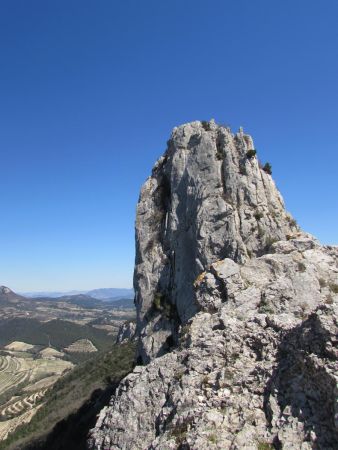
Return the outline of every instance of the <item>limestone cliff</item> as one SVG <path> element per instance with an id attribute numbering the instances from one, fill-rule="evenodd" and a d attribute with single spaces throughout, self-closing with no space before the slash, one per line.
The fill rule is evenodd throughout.
<path id="1" fill-rule="evenodd" d="M 241 131 L 234 135 L 229 129 L 218 126 L 213 121 L 208 123 L 193 122 L 174 129 L 164 156 L 160 158 L 142 189 L 137 210 L 136 227 L 136 260 L 134 283 L 138 316 L 138 331 L 141 336 L 140 351 L 143 361 L 147 362 L 153 357 L 164 353 L 177 339 L 177 325 L 184 323 L 198 311 L 194 293 L 194 279 L 218 259 L 229 258 L 241 264 L 251 257 L 263 254 L 274 241 L 281 239 L 296 230 L 296 226 L 290 215 L 286 213 L 283 201 L 270 175 L 260 168 L 257 158 L 248 151 L 254 149 L 253 139 Z"/>
<path id="2" fill-rule="evenodd" d="M 137 367 L 120 385 L 109 406 L 102 411 L 90 438 L 90 447 L 98 449 L 265 449 L 269 448 L 300 449 L 334 449 L 337 441 L 337 358 L 338 248 L 324 247 L 313 237 L 300 231 L 284 207 L 283 201 L 269 174 L 260 168 L 251 137 L 241 131 L 235 135 L 214 123 L 193 122 L 174 129 L 166 151 L 142 189 L 137 211 L 135 285 L 140 360 L 149 364 Z"/>

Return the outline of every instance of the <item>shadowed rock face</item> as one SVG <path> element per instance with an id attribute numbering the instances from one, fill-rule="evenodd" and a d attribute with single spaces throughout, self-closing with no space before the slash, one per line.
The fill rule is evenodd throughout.
<path id="1" fill-rule="evenodd" d="M 156 165 L 151 176 L 143 186 L 137 211 L 135 284 L 138 315 L 139 354 L 146 365 L 139 365 L 120 384 L 108 407 L 102 411 L 89 440 L 90 449 L 202 450 L 207 449 L 251 450 L 271 448 L 293 450 L 335 450 L 338 439 L 337 363 L 338 269 L 338 247 L 322 246 L 314 237 L 299 230 L 284 209 L 283 202 L 270 176 L 260 169 L 256 157 L 247 157 L 247 150 L 253 148 L 252 138 L 242 133 L 235 135 L 213 123 L 194 122 L 175 129 L 165 154 Z"/>
<path id="2" fill-rule="evenodd" d="M 160 158 L 142 189 L 137 209 L 136 228 L 136 263 L 134 275 L 134 283 L 138 316 L 138 332 L 141 337 L 139 351 L 143 361 L 147 362 L 153 357 L 164 353 L 177 337 L 177 326 L 192 317 L 198 310 L 194 294 L 194 282 L 198 276 L 217 260 L 229 258 L 236 262 L 244 262 L 250 257 L 263 254 L 273 241 L 283 239 L 295 229 L 295 224 L 285 210 L 283 201 L 270 175 L 260 168 L 256 156 L 248 157 L 246 153 L 254 148 L 252 138 L 241 131 L 235 135 L 226 128 L 218 126 L 213 122 L 207 123 L 193 122 L 174 129 L 165 154 Z"/>

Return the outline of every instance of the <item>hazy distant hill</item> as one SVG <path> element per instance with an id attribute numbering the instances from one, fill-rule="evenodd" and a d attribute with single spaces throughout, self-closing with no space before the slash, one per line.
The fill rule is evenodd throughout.
<path id="1" fill-rule="evenodd" d="M 17 294 L 7 287 L 5 286 L 0 286 L 0 303 L 3 304 L 11 303 L 13 302 L 25 300 L 26 299 L 22 296 L 18 294 Z"/>
<path id="2" fill-rule="evenodd" d="M 87 292 L 86 294 L 92 297 L 103 300 L 109 299 L 120 298 L 133 298 L 134 296 L 134 290 L 132 289 L 120 288 L 101 288 L 99 289 L 95 289 Z"/>
<path id="3" fill-rule="evenodd" d="M 134 296 L 134 290 L 125 288 L 99 288 L 94 290 L 86 291 L 82 291 L 74 290 L 65 292 L 57 291 L 43 291 L 25 292 L 21 293 L 26 297 L 34 298 L 41 297 L 57 298 L 61 297 L 79 295 L 87 295 L 93 298 L 104 300 L 109 300 L 127 298 L 132 299 Z"/>
<path id="4" fill-rule="evenodd" d="M 21 292 L 21 296 L 22 295 L 29 298 L 46 297 L 53 298 L 57 298 L 62 296 L 71 295 L 85 294 L 87 292 L 83 291 L 71 290 L 73 291 L 39 291 L 25 292 Z"/>
<path id="5" fill-rule="evenodd" d="M 121 308 L 119 309 L 129 308 L 133 308 L 135 307 L 133 298 L 118 298 L 116 299 L 105 300 L 104 302 L 105 304 L 115 308 Z"/>
<path id="6" fill-rule="evenodd" d="M 20 325 L 17 330 L 13 326 L 14 335 L 11 335 L 13 340 L 17 340 L 15 333 L 20 334 L 26 329 L 25 325 L 34 320 L 40 323 L 50 323 L 54 320 L 66 321 L 82 327 L 85 335 L 77 338 L 86 338 L 90 328 L 90 323 L 96 326 L 108 334 L 115 334 L 118 328 L 124 320 L 129 320 L 134 318 L 134 305 L 133 298 L 116 297 L 112 299 L 101 300 L 85 294 L 69 295 L 55 298 L 47 297 L 38 297 L 32 298 L 24 297 L 15 293 L 9 288 L 4 286 L 0 286 L 0 335 L 0 347 L 1 345 L 1 340 L 4 336 L 4 330 L 1 329 L 2 324 L 11 324 L 5 334 L 6 337 L 12 325 L 18 323 L 10 321 L 14 319 L 20 319 Z M 19 339 L 25 341 L 25 335 Z M 89 326 L 88 330 L 85 329 Z"/>
<path id="7" fill-rule="evenodd" d="M 44 300 L 49 300 L 60 301 L 69 303 L 87 308 L 113 309 L 117 308 L 121 309 L 128 308 L 134 308 L 134 304 L 133 297 L 121 297 L 102 299 L 97 298 L 84 294 L 77 295 L 70 295 L 54 298 L 47 298 Z"/>

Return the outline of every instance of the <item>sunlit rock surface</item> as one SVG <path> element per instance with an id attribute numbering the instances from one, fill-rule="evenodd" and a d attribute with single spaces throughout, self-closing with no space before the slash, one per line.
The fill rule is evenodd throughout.
<path id="1" fill-rule="evenodd" d="M 315 238 L 300 231 L 291 216 L 285 211 L 283 201 L 270 175 L 260 168 L 257 157 L 247 152 L 254 148 L 252 138 L 241 131 L 235 135 L 214 123 L 193 122 L 174 129 L 165 154 L 158 162 L 142 189 L 137 213 L 135 285 L 138 316 L 139 361 L 149 364 L 137 367 L 121 383 L 109 406 L 102 411 L 89 440 L 92 449 L 263 449 L 272 448 L 295 449 L 335 449 L 338 441 L 337 394 L 337 353 L 338 247 L 321 246 Z"/>

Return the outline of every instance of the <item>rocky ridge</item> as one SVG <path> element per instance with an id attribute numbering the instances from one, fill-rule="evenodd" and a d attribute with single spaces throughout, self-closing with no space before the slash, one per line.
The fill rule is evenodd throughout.
<path id="1" fill-rule="evenodd" d="M 229 130 L 214 123 L 193 122 L 174 129 L 165 154 L 158 162 L 142 190 L 137 212 L 135 285 L 138 316 L 136 332 L 139 340 L 139 360 L 149 364 L 138 366 L 122 381 L 110 403 L 101 413 L 90 437 L 90 447 L 98 449 L 261 449 L 274 448 L 297 449 L 334 449 L 338 440 L 337 399 L 337 353 L 338 247 L 323 246 L 311 235 L 301 232 L 285 209 L 283 201 L 270 176 L 262 170 L 255 155 L 252 138 L 241 131 L 234 135 Z"/>
<path id="2" fill-rule="evenodd" d="M 234 135 L 228 128 L 218 126 L 213 122 L 193 122 L 174 129 L 163 157 L 158 160 L 151 175 L 142 188 L 137 210 L 136 227 L 136 260 L 134 280 L 138 318 L 138 333 L 141 337 L 139 351 L 143 361 L 147 362 L 153 357 L 165 353 L 177 339 L 177 323 L 184 323 L 197 312 L 193 283 L 197 276 L 217 260 L 228 257 L 241 264 L 251 257 L 263 254 L 275 240 L 283 239 L 297 229 L 296 223 L 285 210 L 283 200 L 270 175 L 261 169 L 258 159 L 251 153 L 254 149 L 253 139 L 241 130 Z M 155 314 L 161 309 L 165 310 L 165 314 Z"/>

